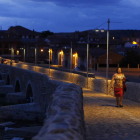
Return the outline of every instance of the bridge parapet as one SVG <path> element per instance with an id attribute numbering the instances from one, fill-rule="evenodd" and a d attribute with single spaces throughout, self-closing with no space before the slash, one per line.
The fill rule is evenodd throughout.
<path id="1" fill-rule="evenodd" d="M 19 87 L 21 92 L 13 93 L 14 95 L 19 93 L 23 93 L 23 96 L 29 96 L 33 95 L 33 102 L 35 103 L 31 103 L 16 105 L 0 107 L 0 113 L 3 114 L 8 112 L 8 115 L 13 118 L 16 119 L 20 118 L 21 119 L 25 118 L 26 120 L 27 116 L 29 120 L 33 118 L 35 119 L 36 117 L 37 116 L 33 113 L 36 111 L 36 107 L 39 108 L 38 111 L 38 116 L 41 112 L 41 115 L 37 117 L 43 120 L 42 115 L 43 111 L 46 115 L 46 117 L 44 121 L 44 125 L 38 135 L 33 138 L 33 140 L 53 139 L 57 140 L 61 140 L 64 138 L 68 140 L 74 139 L 79 140 L 84 140 L 85 138 L 85 125 L 84 120 L 83 101 L 82 88 L 77 85 L 63 82 L 62 81 L 52 80 L 45 74 L 43 74 L 20 68 L 16 68 L 11 66 L 5 65 L 1 65 L 0 63 L 0 73 L 6 72 L 9 76 L 10 85 L 13 86 L 14 92 L 19 89 Z M 17 84 L 18 82 L 20 86 L 18 87 Z M 7 80 L 7 76 L 5 79 Z"/>

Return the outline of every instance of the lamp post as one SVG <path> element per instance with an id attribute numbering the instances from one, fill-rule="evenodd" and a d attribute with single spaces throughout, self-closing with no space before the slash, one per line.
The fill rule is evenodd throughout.
<path id="1" fill-rule="evenodd" d="M 12 61 L 14 58 L 14 49 L 12 44 L 11 49 L 11 64 L 12 66 Z"/>
<path id="2" fill-rule="evenodd" d="M 12 62 L 13 54 L 13 44 L 11 47 L 11 60 Z"/>
<path id="3" fill-rule="evenodd" d="M 24 46 L 24 63 L 25 61 L 25 44 Z"/>
<path id="4" fill-rule="evenodd" d="M 109 68 L 108 59 L 108 55 L 109 41 L 109 30 L 110 20 L 109 18 L 107 22 L 108 24 L 107 37 L 107 58 L 106 62 L 107 60 L 106 65 L 107 63 L 106 70 L 106 87 L 107 89 L 106 90 L 108 95 L 108 66 Z"/>
<path id="5" fill-rule="evenodd" d="M 20 48 L 20 50 L 23 50 L 23 62 L 25 62 L 25 44 L 23 48 Z"/>
<path id="6" fill-rule="evenodd" d="M 49 77 L 50 75 L 50 46 L 49 48 Z"/>
<path id="7" fill-rule="evenodd" d="M 37 45 L 35 45 L 35 72 L 36 70 L 36 61 L 37 49 Z"/>
<path id="8" fill-rule="evenodd" d="M 50 63 L 51 59 L 50 58 L 51 54 L 51 50 L 50 47 L 43 47 L 45 48 L 41 49 L 41 52 L 45 51 L 42 49 L 50 49 L 46 52 L 49 52 L 49 77 L 50 75 Z"/>
<path id="9" fill-rule="evenodd" d="M 87 89 L 88 87 L 88 62 L 89 50 L 89 36 L 88 34 L 87 45 Z"/>
<path id="10" fill-rule="evenodd" d="M 110 19 L 108 19 L 108 21 L 98 26 L 99 27 L 107 23 L 108 23 L 107 37 L 107 53 L 106 66 L 106 86 L 107 90 L 106 88 L 107 95 L 108 93 L 108 66 L 109 68 L 108 59 L 108 55 L 109 41 L 109 33 Z M 111 22 L 112 23 L 123 23 L 121 22 Z M 98 29 L 97 33 L 99 31 Z M 103 31 L 104 30 L 100 31 L 103 32 Z"/>
<path id="11" fill-rule="evenodd" d="M 70 73 L 72 73 L 72 41 L 71 41 L 70 54 Z"/>
<path id="12" fill-rule="evenodd" d="M 106 64 L 106 94 L 108 94 L 108 66 L 109 68 L 108 59 L 108 55 L 109 41 L 109 31 L 110 19 L 108 19 L 107 23 L 108 23 L 107 36 L 107 51 Z M 96 30 L 96 32 L 99 32 L 99 30 Z M 104 32 L 102 29 L 101 32 Z M 106 23 L 105 21 L 104 25 Z M 101 27 L 103 25 L 102 23 Z"/>

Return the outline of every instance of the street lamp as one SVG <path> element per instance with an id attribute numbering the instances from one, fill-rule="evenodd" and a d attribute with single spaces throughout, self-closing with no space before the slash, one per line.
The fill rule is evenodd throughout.
<path id="1" fill-rule="evenodd" d="M 11 62 L 10 62 L 12 66 L 12 60 L 14 60 L 14 49 L 12 44 L 11 49 L 8 50 L 11 50 Z"/>
<path id="2" fill-rule="evenodd" d="M 106 65 L 106 92 L 108 95 L 108 66 L 109 68 L 108 59 L 108 55 L 109 41 L 109 31 L 110 19 L 108 19 L 108 21 L 103 24 L 108 23 L 107 36 L 107 52 Z M 103 28 L 101 31 L 102 32 L 104 32 Z M 94 31 L 99 32 L 99 30 L 96 30 Z M 101 27 L 103 25 L 102 23 Z"/>
<path id="3" fill-rule="evenodd" d="M 63 49 L 67 49 L 71 52 L 69 54 L 69 58 L 70 62 L 69 60 L 70 73 L 72 72 L 72 57 L 73 59 L 72 50 L 72 42 L 71 40 L 70 46 L 64 46 Z"/>
<path id="4" fill-rule="evenodd" d="M 50 52 L 51 54 L 50 46 L 49 48 L 49 77 L 50 75 Z"/>
<path id="5" fill-rule="evenodd" d="M 59 67 L 59 62 L 60 60 L 60 65 L 63 66 L 63 50 L 61 50 L 58 54 L 58 65 Z M 59 58 L 60 58 L 60 59 L 59 60 Z"/>
<path id="6" fill-rule="evenodd" d="M 20 50 L 23 50 L 23 56 L 24 56 L 23 60 L 25 63 L 25 44 L 23 48 L 20 48 Z"/>
<path id="7" fill-rule="evenodd" d="M 51 57 L 52 49 L 51 51 L 50 47 L 45 47 L 39 51 L 44 52 L 44 49 L 50 49 L 48 50 L 49 54 L 49 77 L 50 75 L 50 65 Z"/>
<path id="8" fill-rule="evenodd" d="M 89 35 L 88 33 L 87 46 L 87 89 L 88 87 L 88 63 L 89 51 Z"/>
<path id="9" fill-rule="evenodd" d="M 25 61 L 25 44 L 24 46 L 24 63 Z"/>
<path id="10" fill-rule="evenodd" d="M 36 61 L 37 49 L 37 45 L 34 46 L 36 47 L 31 47 L 31 49 L 35 49 L 35 69 L 34 69 L 36 72 Z"/>
<path id="11" fill-rule="evenodd" d="M 36 70 L 36 62 L 37 58 L 36 60 L 37 50 L 37 44 L 35 47 L 35 72 Z"/>
<path id="12" fill-rule="evenodd" d="M 70 53 L 70 73 L 72 73 L 72 42 L 71 40 L 71 44 Z"/>
<path id="13" fill-rule="evenodd" d="M 107 86 L 106 84 L 107 91 L 107 95 L 108 93 L 108 55 L 109 41 L 109 30 L 110 20 L 109 18 L 107 22 L 108 24 L 107 37 L 107 61 L 106 74 L 106 82 Z"/>
<path id="14" fill-rule="evenodd" d="M 13 61 L 14 58 L 14 49 L 12 44 L 11 51 L 11 55 Z"/>

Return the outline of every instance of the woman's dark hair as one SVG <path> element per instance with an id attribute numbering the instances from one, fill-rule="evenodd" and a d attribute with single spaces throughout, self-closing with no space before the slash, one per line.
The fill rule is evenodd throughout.
<path id="1" fill-rule="evenodd" d="M 122 69 L 123 68 L 118 67 L 116 70 L 117 74 L 118 73 L 118 69 L 120 68 L 121 69 L 121 73 L 122 73 Z"/>

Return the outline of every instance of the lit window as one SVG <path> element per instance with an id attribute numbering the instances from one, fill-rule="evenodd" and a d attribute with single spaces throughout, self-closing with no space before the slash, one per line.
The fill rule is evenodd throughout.
<path id="1" fill-rule="evenodd" d="M 135 41 L 133 41 L 132 44 L 137 44 L 137 42 Z"/>
<path id="2" fill-rule="evenodd" d="M 98 28 L 96 31 L 95 29 L 95 32 L 99 32 Z"/>
<path id="3" fill-rule="evenodd" d="M 103 28 L 101 31 L 102 32 L 104 32 Z"/>
<path id="4" fill-rule="evenodd" d="M 17 55 L 19 55 L 19 50 L 17 50 Z"/>

